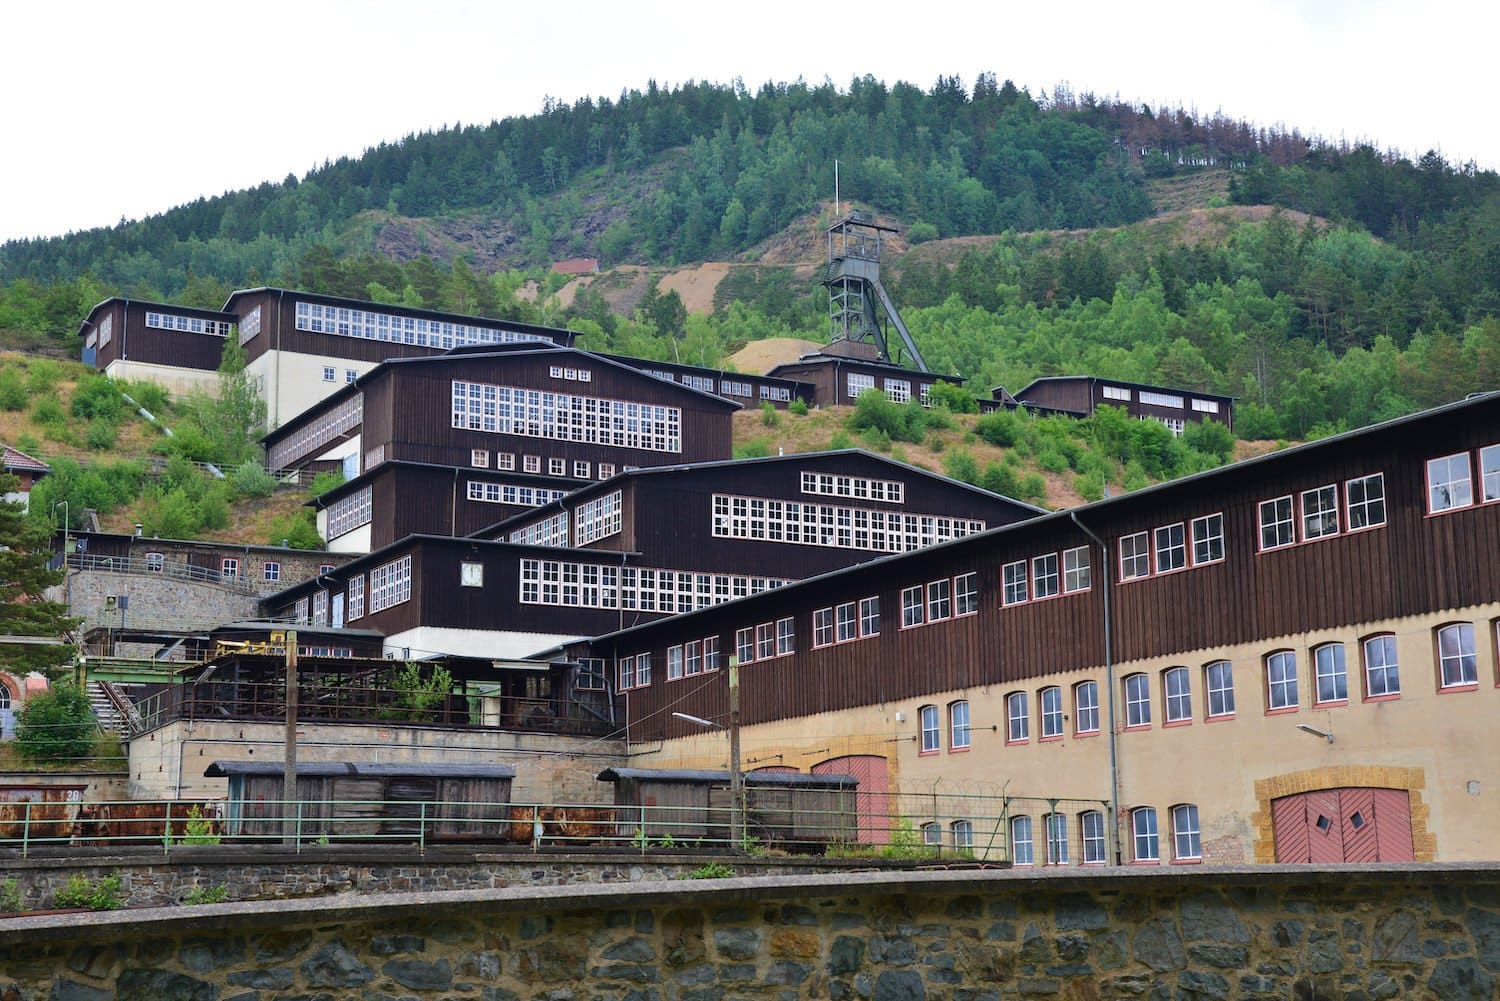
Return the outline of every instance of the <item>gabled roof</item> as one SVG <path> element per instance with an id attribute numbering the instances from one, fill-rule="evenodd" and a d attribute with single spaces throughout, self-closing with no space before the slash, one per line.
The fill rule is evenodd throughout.
<path id="1" fill-rule="evenodd" d="M 776 374 L 782 370 L 798 366 L 817 365 L 838 365 L 842 367 L 868 367 L 892 374 L 905 374 L 915 378 L 926 377 L 932 379 L 962 384 L 968 380 L 964 377 L 911 369 L 891 362 L 840 355 L 827 354 L 820 351 L 813 351 L 799 356 L 795 362 L 786 362 L 776 365 L 765 374 L 769 377 L 787 379 L 791 377 Z"/>
<path id="2" fill-rule="evenodd" d="M 1097 376 L 1077 375 L 1063 376 L 1038 377 L 1012 397 L 1023 403 L 1022 397 L 1034 387 L 1042 383 L 1061 382 L 1072 382 L 1103 383 L 1140 390 L 1155 391 L 1174 394 L 1193 395 L 1223 401 L 1234 401 L 1236 397 L 1199 390 L 1136 383 L 1125 380 Z M 1003 387 L 994 387 L 1003 392 Z"/>
<path id="3" fill-rule="evenodd" d="M 86 317 L 79 325 L 77 336 L 85 336 L 88 329 L 94 326 L 94 318 L 102 310 L 112 304 L 117 303 L 157 308 L 163 311 L 171 311 L 203 316 L 233 322 L 237 321 L 237 315 L 227 311 L 169 303 L 135 299 L 112 295 L 93 306 Z"/>
<path id="4" fill-rule="evenodd" d="M 470 534 L 467 538 L 475 538 L 534 520 L 548 510 L 559 509 L 616 487 L 628 481 L 637 481 L 646 477 L 676 475 L 693 475 L 729 467 L 740 468 L 747 465 L 830 460 L 839 456 L 855 456 L 891 467 L 892 475 L 917 474 L 945 486 L 969 491 L 987 499 L 1006 501 L 1025 511 L 1035 514 L 1048 514 L 1046 509 L 944 476 L 919 466 L 907 464 L 861 448 L 848 448 L 813 452 L 797 452 L 765 457 L 723 459 L 692 463 L 650 466 L 619 472 L 607 479 L 592 482 L 569 493 L 562 498 L 512 516 Z"/>
<path id="5" fill-rule="evenodd" d="M 3 445 L 3 458 L 0 458 L 0 467 L 7 471 L 13 471 L 17 470 L 45 474 L 51 472 L 51 466 L 9 445 Z"/>
<path id="6" fill-rule="evenodd" d="M 335 501 L 367 484 L 376 477 L 398 468 L 407 468 L 419 471 L 433 471 L 451 474 L 457 472 L 472 476 L 488 477 L 492 481 L 498 479 L 511 480 L 530 486 L 575 490 L 592 482 L 575 478 L 558 477 L 536 473 L 395 459 L 388 459 L 350 479 L 304 502 L 303 506 L 317 509 Z"/>

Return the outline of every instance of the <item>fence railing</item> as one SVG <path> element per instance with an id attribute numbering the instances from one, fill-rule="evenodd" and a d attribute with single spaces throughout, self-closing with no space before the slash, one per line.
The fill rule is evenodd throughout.
<path id="1" fill-rule="evenodd" d="M 260 844 L 303 851 L 329 845 L 376 844 L 422 852 L 435 845 L 508 845 L 534 852 L 546 850 L 611 851 L 643 856 L 705 852 L 752 856 L 799 855 L 899 860 L 925 865 L 1003 865 L 1011 863 L 1010 845 L 1002 838 L 978 844 L 926 843 L 910 838 L 911 819 L 895 813 L 869 814 L 847 791 L 793 802 L 786 789 L 748 786 L 741 811 L 735 811 L 721 789 L 706 803 L 675 805 L 596 803 L 560 804 L 390 799 L 282 800 L 242 799 L 0 803 L 0 852 L 16 852 L 25 857 L 38 848 L 140 846 L 168 852 L 177 847 Z M 972 798 L 965 808 L 975 823 L 1004 830 L 1005 800 Z"/>
<path id="2" fill-rule="evenodd" d="M 580 736 L 605 736 L 615 727 L 610 721 L 573 713 L 582 709 L 559 698 L 529 698 L 481 692 L 458 692 L 442 694 L 433 702 L 400 689 L 345 683 L 330 684 L 304 683 L 298 686 L 298 722 L 386 723 L 401 722 L 461 729 L 498 729 Z M 286 696 L 284 681 L 196 681 L 164 688 L 135 703 L 141 733 L 175 721 L 206 721 L 285 722 Z"/>
<path id="3" fill-rule="evenodd" d="M 212 584 L 249 594 L 269 593 L 272 587 L 237 575 L 227 575 L 218 570 L 135 557 L 93 555 L 85 553 L 68 553 L 67 566 L 74 570 L 156 576 L 166 579 Z"/>

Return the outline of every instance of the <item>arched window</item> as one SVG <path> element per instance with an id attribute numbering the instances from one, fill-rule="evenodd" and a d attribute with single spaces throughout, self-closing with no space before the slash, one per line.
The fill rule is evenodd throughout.
<path id="1" fill-rule="evenodd" d="M 1473 623 L 1455 623 L 1438 628 L 1437 639 L 1441 686 L 1447 688 L 1477 684 L 1477 661 Z"/>
<path id="2" fill-rule="evenodd" d="M 1099 732 L 1099 703 L 1097 682 L 1087 681 L 1074 686 L 1075 713 L 1074 715 L 1075 733 L 1082 734 Z"/>
<path id="3" fill-rule="evenodd" d="M 1104 815 L 1101 811 L 1088 811 L 1079 815 L 1083 849 L 1083 862 L 1088 865 L 1107 862 L 1105 835 Z"/>
<path id="4" fill-rule="evenodd" d="M 1207 718 L 1235 716 L 1235 699 L 1232 667 L 1229 661 L 1221 660 L 1207 664 L 1204 669 L 1207 698 Z"/>
<path id="5" fill-rule="evenodd" d="M 1124 685 L 1127 716 L 1127 726 L 1149 726 L 1151 722 L 1151 707 L 1149 677 L 1143 673 L 1127 676 L 1124 680 Z"/>
<path id="6" fill-rule="evenodd" d="M 1295 709 L 1299 706 L 1296 655 L 1293 651 L 1278 651 L 1267 656 L 1265 660 L 1267 684 L 1267 707 L 1269 711 Z"/>
<path id="7" fill-rule="evenodd" d="M 942 842 L 943 829 L 941 824 L 936 822 L 927 822 L 922 825 L 923 844 L 927 846 L 940 846 Z"/>
<path id="8" fill-rule="evenodd" d="M 1132 811 L 1133 855 L 1134 861 L 1158 861 L 1160 857 L 1156 809 L 1149 807 L 1139 807 Z"/>
<path id="9" fill-rule="evenodd" d="M 1328 643 L 1317 647 L 1313 650 L 1315 663 L 1317 703 L 1345 702 L 1348 698 L 1347 673 L 1346 669 L 1344 647 L 1342 643 Z"/>
<path id="10" fill-rule="evenodd" d="M 1039 694 L 1040 706 L 1041 739 L 1058 738 L 1063 735 L 1063 714 L 1062 693 L 1060 687 L 1054 686 L 1042 689 Z"/>
<path id="11" fill-rule="evenodd" d="M 1008 719 L 1007 740 L 1012 743 L 1023 742 L 1029 738 L 1029 717 L 1028 698 L 1026 692 L 1015 692 L 1007 696 L 1007 713 Z"/>
<path id="12" fill-rule="evenodd" d="M 939 711 L 936 705 L 921 706 L 919 711 L 921 732 L 920 737 L 920 748 L 922 754 L 935 753 L 940 749 L 940 734 Z"/>
<path id="13" fill-rule="evenodd" d="M 1069 845 L 1068 814 L 1055 812 L 1044 816 L 1044 823 L 1047 835 L 1048 865 L 1065 865 L 1069 863 Z"/>
<path id="14" fill-rule="evenodd" d="M 972 822 L 967 820 L 956 820 L 951 823 L 952 841 L 955 848 L 963 850 L 973 849 L 973 831 Z"/>
<path id="15" fill-rule="evenodd" d="M 1172 667 L 1165 671 L 1163 677 L 1163 686 L 1165 702 L 1165 718 L 1168 723 L 1190 721 L 1192 717 L 1191 700 L 1191 687 L 1189 671 L 1186 667 Z"/>
<path id="16" fill-rule="evenodd" d="M 1172 807 L 1172 824 L 1174 844 L 1174 860 L 1196 860 L 1202 858 L 1197 806 L 1189 803 Z"/>
<path id="17" fill-rule="evenodd" d="M 1011 860 L 1014 865 L 1034 865 L 1032 822 L 1030 816 L 1015 816 L 1010 819 Z"/>
<path id="18" fill-rule="evenodd" d="M 969 703 L 965 700 L 957 700 L 949 705 L 950 727 L 950 750 L 960 750 L 969 748 L 971 743 Z"/>
<path id="19" fill-rule="evenodd" d="M 1391 634 L 1382 634 L 1365 639 L 1363 645 L 1365 680 L 1365 694 L 1367 698 L 1389 698 L 1401 694 L 1396 637 Z"/>

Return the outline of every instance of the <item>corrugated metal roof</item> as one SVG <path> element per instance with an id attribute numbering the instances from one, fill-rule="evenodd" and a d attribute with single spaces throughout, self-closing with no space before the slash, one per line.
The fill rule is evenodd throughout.
<path id="1" fill-rule="evenodd" d="M 597 775 L 598 781 L 615 781 L 621 779 L 640 781 L 673 782 L 692 784 L 727 783 L 731 777 L 728 771 L 681 769 L 606 768 Z M 814 774 L 752 771 L 743 773 L 743 781 L 748 786 L 787 786 L 813 788 L 851 788 L 858 785 L 858 778 L 848 774 Z"/>
<path id="2" fill-rule="evenodd" d="M 376 762 L 299 762 L 296 768 L 297 776 L 414 777 L 511 779 L 515 777 L 515 767 L 507 765 L 384 763 Z M 277 761 L 215 761 L 204 772 L 205 777 L 224 777 L 232 775 L 283 775 L 284 763 Z"/>

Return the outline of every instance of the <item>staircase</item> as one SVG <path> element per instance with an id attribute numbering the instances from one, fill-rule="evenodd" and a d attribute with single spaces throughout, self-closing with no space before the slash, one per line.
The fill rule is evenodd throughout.
<path id="1" fill-rule="evenodd" d="M 128 696 L 113 683 L 100 681 L 88 681 L 87 691 L 93 711 L 99 726 L 103 732 L 117 736 L 127 736 L 138 728 L 138 718 Z"/>

